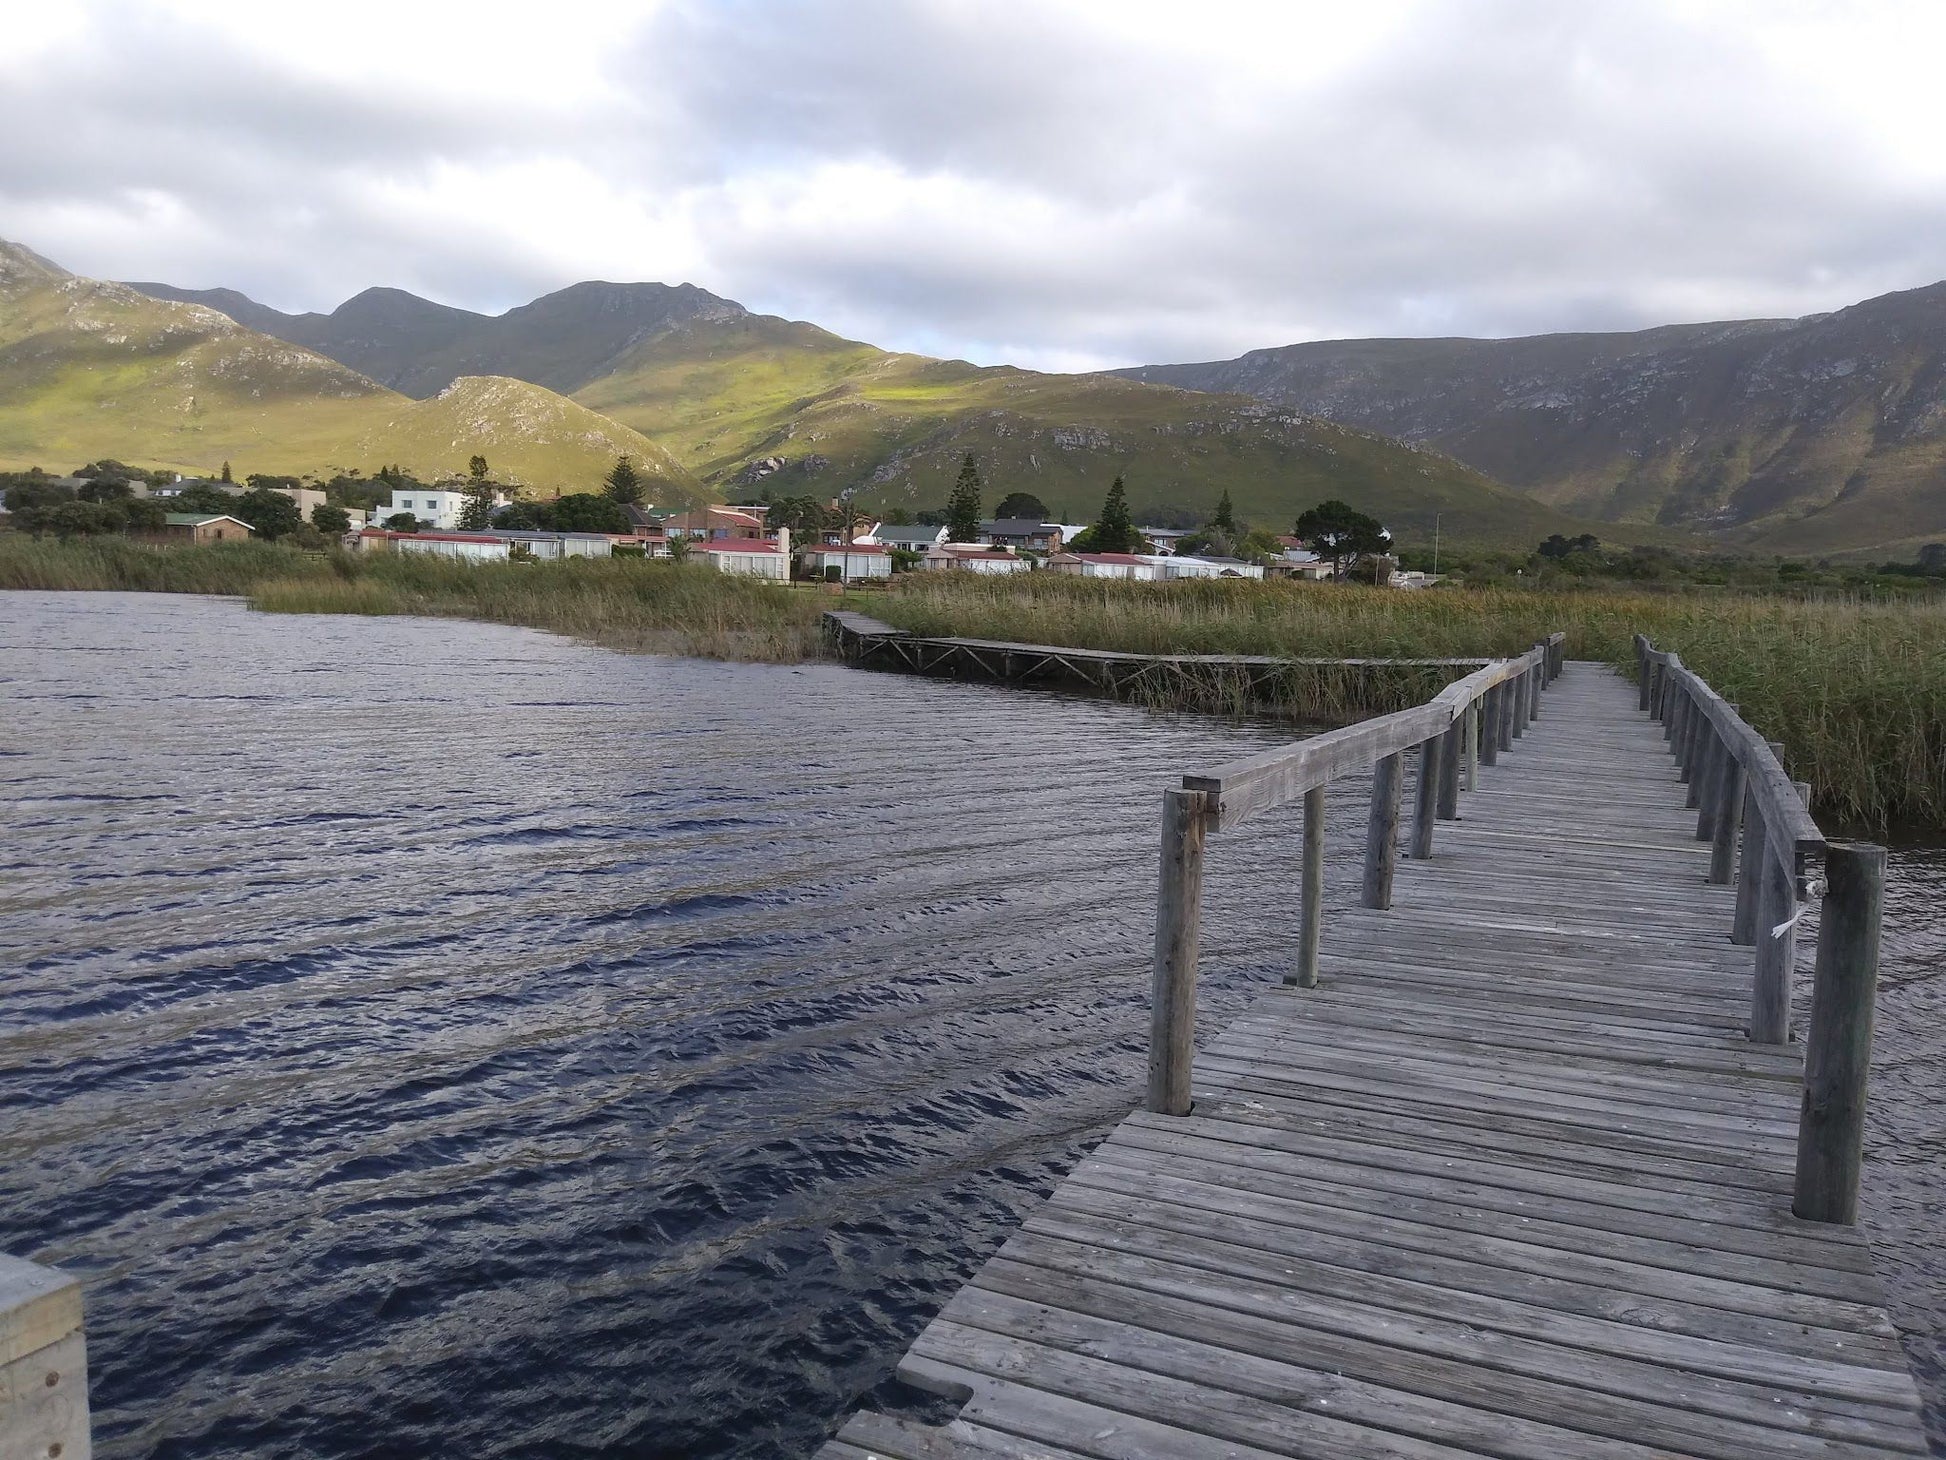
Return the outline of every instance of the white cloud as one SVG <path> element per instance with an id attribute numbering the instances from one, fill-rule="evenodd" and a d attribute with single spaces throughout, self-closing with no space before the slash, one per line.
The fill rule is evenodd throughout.
<path id="1" fill-rule="evenodd" d="M 1643 0 L 1567 7 L 1541 0 L 1368 0 L 1360 6 L 1147 0 L 687 0 L 454 5 L 391 0 L 272 7 L 232 0 L 81 0 L 42 9 L 0 55 L 0 231 L 84 273 L 240 288 L 282 308 L 327 308 L 369 283 L 395 284 L 456 305 L 495 310 L 583 277 L 681 279 L 888 346 L 1025 363 L 1076 365 L 1219 356 L 1301 338 L 1386 333 L 1503 333 L 1810 311 L 1946 275 L 1946 157 L 1935 146 L 1945 105 L 1929 71 L 1946 38 L 1946 11 L 1933 4 Z"/>

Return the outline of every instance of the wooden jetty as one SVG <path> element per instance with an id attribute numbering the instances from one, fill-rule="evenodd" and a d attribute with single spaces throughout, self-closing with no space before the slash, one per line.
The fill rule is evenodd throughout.
<path id="1" fill-rule="evenodd" d="M 943 1427 L 860 1413 L 821 1451 L 822 1459 L 992 1457 L 1380 1457 L 1923 1456 L 1916 1390 L 1854 1219 L 1883 851 L 1826 844 L 1771 749 L 1675 657 L 1639 642 L 1640 690 L 1600 665 L 1560 665 L 1559 640 L 1477 671 L 1428 704 L 1192 777 L 1165 795 L 1149 1096 L 923 1331 L 898 1373 L 963 1406 Z M 1287 980 L 1191 1059 L 1203 840 L 1249 816 L 1302 801 L 1308 825 L 1292 870 L 1302 935 Z M 1322 797 L 1334 775 L 1374 768 L 1362 907 L 1321 928 Z M 1807 1045 L 1787 1042 L 1796 919 L 1804 900 L 1824 899 Z"/>
<path id="2" fill-rule="evenodd" d="M 1180 694 L 1194 699 L 1220 685 L 1224 692 L 1268 700 L 1291 697 L 1282 692 L 1301 676 L 1329 673 L 1338 676 L 1384 677 L 1395 682 L 1413 671 L 1432 676 L 1431 682 L 1485 666 L 1489 661 L 1479 658 L 1346 658 L 1197 654 L 1155 654 L 1009 642 L 962 637 L 914 635 L 853 611 L 830 611 L 824 615 L 824 636 L 840 655 L 858 667 L 892 669 L 928 675 L 1019 683 L 1062 683 L 1106 691 L 1119 697 Z"/>

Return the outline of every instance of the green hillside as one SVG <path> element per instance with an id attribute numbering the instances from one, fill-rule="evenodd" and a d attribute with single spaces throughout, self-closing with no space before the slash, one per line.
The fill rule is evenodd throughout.
<path id="1" fill-rule="evenodd" d="M 724 494 L 830 495 L 854 489 L 868 507 L 939 507 L 966 451 L 974 452 L 987 476 L 989 506 L 1015 488 L 1032 491 L 1067 520 L 1091 520 L 1115 475 L 1124 475 L 1138 512 L 1172 507 L 1207 513 L 1227 490 L 1241 515 L 1259 524 L 1286 530 L 1305 507 L 1334 495 L 1381 517 L 1407 542 L 1431 537 L 1435 515 L 1451 541 L 1525 547 L 1555 531 L 1573 535 L 1589 526 L 1439 454 L 1239 396 L 1213 396 L 1097 375 L 1061 376 L 889 353 L 806 324 L 756 314 L 691 286 L 581 284 L 495 317 L 471 315 L 390 289 L 367 290 L 328 315 L 282 315 L 228 291 L 184 291 L 146 283 L 142 289 L 218 304 L 415 394 L 431 394 L 460 374 L 489 373 L 542 384 L 669 447 L 685 469 Z M 1651 526 L 1604 532 L 1625 541 L 1672 538 Z"/>
<path id="2" fill-rule="evenodd" d="M 0 469 L 38 465 L 57 470 L 102 457 L 199 474 L 213 474 L 227 461 L 239 476 L 249 472 L 322 476 L 391 462 L 427 479 L 463 471 L 471 454 L 485 454 L 501 478 L 543 492 L 592 489 L 623 452 L 638 459 L 658 501 L 686 505 L 708 494 L 667 451 L 641 434 L 539 386 L 506 379 L 463 379 L 434 399 L 416 402 L 320 355 L 252 331 L 208 307 L 153 299 L 127 286 L 76 277 L 23 248 L 0 242 Z"/>
<path id="3" fill-rule="evenodd" d="M 1014 488 L 1032 491 L 1067 520 L 1091 520 L 1115 475 L 1124 475 L 1137 512 L 1174 506 L 1207 512 L 1227 490 L 1242 517 L 1285 530 L 1305 506 L 1334 495 L 1378 516 L 1408 540 L 1431 535 L 1435 514 L 1451 540 L 1529 545 L 1549 533 L 1585 531 L 1588 525 L 1504 487 L 1442 455 L 1238 396 L 1214 396 L 1098 375 L 1063 376 L 887 353 L 799 323 L 748 314 L 686 323 L 646 340 L 605 375 L 574 392 L 575 398 L 666 443 L 696 475 L 730 495 L 750 490 L 827 495 L 850 488 L 874 508 L 941 506 L 966 451 L 981 461 L 990 503 Z"/>

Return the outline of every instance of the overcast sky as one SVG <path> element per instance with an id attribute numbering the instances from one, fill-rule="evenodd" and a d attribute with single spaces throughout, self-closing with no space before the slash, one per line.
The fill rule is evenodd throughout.
<path id="1" fill-rule="evenodd" d="M 1359 0 L 1246 4 L 1209 0 L 565 0 L 429 5 L 407 0 L 60 0 L 8 8 L 0 54 L 0 233 L 87 275 L 236 288 L 283 309 L 327 309 L 373 283 L 492 313 L 582 278 L 683 282 L 889 347 L 1056 369 L 1208 358 L 1304 339 L 1374 335 L 1511 334 L 1810 312 L 1946 277 L 1946 3 Z"/>

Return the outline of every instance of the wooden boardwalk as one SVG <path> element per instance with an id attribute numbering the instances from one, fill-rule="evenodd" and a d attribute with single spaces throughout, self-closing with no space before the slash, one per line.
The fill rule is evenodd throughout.
<path id="1" fill-rule="evenodd" d="M 1926 1454 L 1914 1388 L 1860 1232 L 1790 1215 L 1802 1061 L 1797 1047 L 1750 1044 L 1751 952 L 1728 942 L 1732 889 L 1704 884 L 1708 861 L 1661 728 L 1636 709 L 1636 690 L 1601 667 L 1577 663 L 1546 692 L 1540 716 L 1496 765 L 1482 765 L 1460 821 L 1442 822 L 1433 856 L 1400 864 L 1390 910 L 1335 913 L 1324 934 L 1320 987 L 1272 990 L 1197 1056 L 1191 1115 L 1134 1114 L 1100 1145 L 919 1337 L 899 1373 L 965 1405 L 943 1429 L 859 1414 L 822 1453 L 829 1460 L 887 1457 L 1440 1457 L 1852 1456 Z"/>

